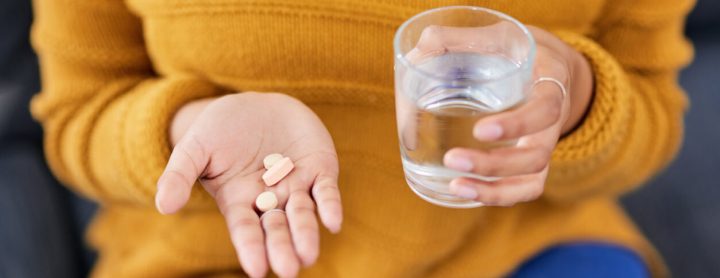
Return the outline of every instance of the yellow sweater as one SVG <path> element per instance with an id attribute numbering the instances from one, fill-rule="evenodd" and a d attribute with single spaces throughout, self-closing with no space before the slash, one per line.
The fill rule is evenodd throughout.
<path id="1" fill-rule="evenodd" d="M 187 208 L 175 216 L 160 216 L 154 209 L 155 184 L 169 156 L 168 125 L 175 111 L 190 100 L 237 91 L 276 91 L 300 98 L 318 114 L 333 135 L 341 163 L 340 185 L 345 209 L 344 229 L 339 235 L 322 234 L 319 263 L 301 273 L 301 277 L 498 277 L 510 272 L 524 260 L 543 249 L 562 242 L 585 240 L 611 242 L 626 245 L 643 255 L 655 276 L 668 275 L 659 257 L 618 206 L 616 197 L 642 183 L 668 163 L 680 146 L 686 98 L 677 84 L 677 71 L 692 58 L 691 47 L 682 34 L 685 17 L 694 0 L 583 0 L 514 1 L 328 0 L 35 0 L 36 19 L 32 39 L 41 60 L 43 91 L 32 102 L 32 113 L 45 126 L 47 159 L 53 171 L 65 185 L 99 202 L 102 207 L 89 232 L 89 241 L 101 254 L 93 273 L 97 277 L 156 277 L 237 274 L 241 272 L 222 218 L 213 201 L 198 185 Z M 395 29 L 410 16 L 432 7 L 457 4 L 484 6 L 506 12 L 523 22 L 550 30 L 588 57 L 595 75 L 595 96 L 583 125 L 560 141 L 554 154 L 545 193 L 539 200 L 506 208 L 448 209 L 432 205 L 415 196 L 404 182 L 394 121 L 392 39 Z"/>

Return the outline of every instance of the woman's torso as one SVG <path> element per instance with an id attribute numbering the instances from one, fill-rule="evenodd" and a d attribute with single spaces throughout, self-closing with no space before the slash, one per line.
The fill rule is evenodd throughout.
<path id="1" fill-rule="evenodd" d="M 341 162 L 340 184 L 345 212 L 344 232 L 336 236 L 324 235 L 319 266 L 312 273 L 337 273 L 336 266 L 343 265 L 343 273 L 377 273 L 388 277 L 420 276 L 462 251 L 466 259 L 478 252 L 480 260 L 497 259 L 509 252 L 491 246 L 483 250 L 467 250 L 468 238 L 488 235 L 471 243 L 480 247 L 495 242 L 500 246 L 513 235 L 524 212 L 537 210 L 542 204 L 521 205 L 512 209 L 485 208 L 472 210 L 453 210 L 432 205 L 415 196 L 405 184 L 398 147 L 394 113 L 392 40 L 395 30 L 404 20 L 421 11 L 438 6 L 455 5 L 476 5 L 500 10 L 528 24 L 538 25 L 548 29 L 562 29 L 586 33 L 593 32 L 593 23 L 602 11 L 605 1 L 556 0 L 552 1 L 397 1 L 383 0 L 305 1 L 285 0 L 263 1 L 235 0 L 128 0 L 128 5 L 141 18 L 147 50 L 157 74 L 167 77 L 186 75 L 198 76 L 228 89 L 239 91 L 276 91 L 299 97 L 318 114 L 332 134 Z M 483 265 L 494 265 L 486 260 Z"/>

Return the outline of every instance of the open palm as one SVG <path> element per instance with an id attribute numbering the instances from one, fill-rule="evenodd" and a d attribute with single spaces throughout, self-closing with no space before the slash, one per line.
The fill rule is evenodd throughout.
<path id="1" fill-rule="evenodd" d="M 307 107 L 299 101 L 283 94 L 263 93 L 241 93 L 222 97 L 211 102 L 197 117 L 175 146 L 164 173 L 158 181 L 157 206 L 161 213 L 174 213 L 186 204 L 195 181 L 199 180 L 204 187 L 215 199 L 226 220 L 232 241 L 244 271 L 253 277 L 261 277 L 267 273 L 268 263 L 275 273 L 283 277 L 295 276 L 301 265 L 312 265 L 318 256 L 319 235 L 318 226 L 315 216 L 315 204 L 322 223 L 332 232 L 339 231 L 342 219 L 342 212 L 339 192 L 337 187 L 338 161 L 331 137 L 319 118 Z M 265 156 L 272 153 L 279 153 L 291 159 L 295 165 L 295 169 L 274 187 L 266 187 L 261 178 L 265 170 L 262 161 Z M 255 198 L 265 190 L 272 191 L 278 196 L 279 207 L 287 212 L 271 211 L 260 217 L 254 206 Z"/>

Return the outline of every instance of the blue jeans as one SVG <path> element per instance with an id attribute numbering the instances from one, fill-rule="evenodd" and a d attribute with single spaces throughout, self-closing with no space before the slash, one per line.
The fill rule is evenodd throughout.
<path id="1" fill-rule="evenodd" d="M 646 266 L 640 257 L 632 251 L 624 247 L 603 243 L 572 243 L 559 245 L 545 250 L 519 267 L 510 277 L 517 278 L 538 278 L 545 277 L 552 278 L 575 277 L 592 278 L 596 277 L 631 278 L 641 278 L 650 277 Z"/>

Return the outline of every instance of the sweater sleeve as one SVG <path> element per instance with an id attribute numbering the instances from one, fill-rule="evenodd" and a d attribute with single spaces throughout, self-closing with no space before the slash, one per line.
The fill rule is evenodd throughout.
<path id="1" fill-rule="evenodd" d="M 546 189 L 545 198 L 556 201 L 570 201 L 592 196 L 603 195 L 617 196 L 645 182 L 669 163 L 677 152 L 682 141 L 683 115 L 687 105 L 687 99 L 677 82 L 679 69 L 688 64 L 692 56 L 692 47 L 683 35 L 685 16 L 694 4 L 692 0 L 645 0 L 641 1 L 609 1 L 607 11 L 598 22 L 592 35 L 561 31 L 555 32 L 560 38 L 583 54 L 589 61 L 594 72 L 595 88 L 593 100 L 582 124 L 574 131 L 560 141 L 553 155 Z"/>
<path id="2" fill-rule="evenodd" d="M 205 81 L 191 76 L 165 77 L 156 75 L 144 46 L 140 20 L 129 12 L 123 1 L 117 0 L 89 1 L 63 0 L 34 0 L 35 18 L 32 33 L 32 41 L 39 57 L 43 89 L 31 102 L 32 115 L 43 125 L 45 132 L 44 144 L 48 162 L 54 174 L 65 184 L 85 195 L 100 202 L 112 201 L 137 206 L 153 206 L 156 181 L 162 171 L 169 155 L 168 127 L 174 113 L 186 102 L 220 93 L 220 89 Z M 205 207 L 210 204 L 205 192 L 194 192 L 189 206 Z"/>

